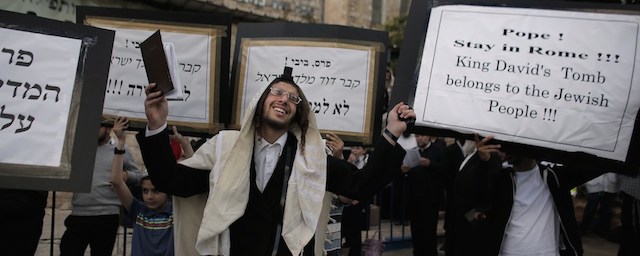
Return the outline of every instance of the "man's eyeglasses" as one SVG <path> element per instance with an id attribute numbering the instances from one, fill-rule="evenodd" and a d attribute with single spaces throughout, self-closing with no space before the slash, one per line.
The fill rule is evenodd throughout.
<path id="1" fill-rule="evenodd" d="M 270 87 L 270 93 L 275 96 L 281 97 L 282 95 L 286 95 L 289 101 L 297 105 L 298 104 L 302 101 L 301 97 L 297 96 L 299 95 L 292 94 L 284 90 L 278 88 L 272 87 Z"/>

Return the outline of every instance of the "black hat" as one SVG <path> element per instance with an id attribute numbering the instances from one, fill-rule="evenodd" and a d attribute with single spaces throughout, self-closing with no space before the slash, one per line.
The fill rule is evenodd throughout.
<path id="1" fill-rule="evenodd" d="M 292 71 L 292 67 L 285 66 L 284 69 L 283 73 L 279 78 L 282 80 L 290 82 L 295 84 L 295 82 L 293 80 Z"/>

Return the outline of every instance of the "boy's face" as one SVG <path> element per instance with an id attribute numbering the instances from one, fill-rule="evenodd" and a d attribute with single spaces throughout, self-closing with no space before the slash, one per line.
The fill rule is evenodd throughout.
<path id="1" fill-rule="evenodd" d="M 143 199 L 147 207 L 152 210 L 160 210 L 164 208 L 168 200 L 168 194 L 158 191 L 152 184 L 150 179 L 143 179 L 142 184 L 142 193 Z"/>
<path id="2" fill-rule="evenodd" d="M 351 151 L 354 155 L 359 156 L 365 154 L 366 152 L 365 148 L 361 146 L 353 146 L 351 150 Z"/>
<path id="3" fill-rule="evenodd" d="M 283 95 L 277 96 L 272 93 L 268 93 L 264 103 L 263 121 L 267 125 L 277 129 L 288 129 L 288 127 L 295 115 L 297 110 L 297 105 L 288 99 L 288 95 L 294 95 L 299 96 L 297 89 L 292 85 L 285 82 L 278 82 L 270 86 L 277 90 L 281 90 L 285 92 Z M 271 90 L 268 87 L 267 90 Z"/>
<path id="4" fill-rule="evenodd" d="M 98 139 L 98 143 L 99 145 L 107 140 L 107 137 L 109 137 L 111 130 L 111 128 L 107 127 L 101 127 L 99 128 Z"/>

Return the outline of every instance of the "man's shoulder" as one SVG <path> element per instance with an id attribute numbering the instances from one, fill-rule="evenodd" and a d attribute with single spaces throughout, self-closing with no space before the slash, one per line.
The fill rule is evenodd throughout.
<path id="1" fill-rule="evenodd" d="M 221 130 L 218 134 L 213 137 L 221 138 L 219 137 L 225 137 L 236 138 L 240 135 L 240 131 L 238 130 Z"/>
<path id="2" fill-rule="evenodd" d="M 240 131 L 236 130 L 222 130 L 216 135 L 212 138 L 212 139 L 216 141 L 216 143 L 223 143 L 223 148 L 225 144 L 226 143 L 235 142 L 239 136 L 240 135 Z"/>

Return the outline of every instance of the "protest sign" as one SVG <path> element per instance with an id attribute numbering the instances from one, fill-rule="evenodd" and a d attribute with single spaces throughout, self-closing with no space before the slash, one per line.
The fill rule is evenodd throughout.
<path id="1" fill-rule="evenodd" d="M 461 133 L 478 133 L 485 136 L 494 135 L 497 140 L 569 152 L 581 152 L 606 159 L 623 162 L 627 160 L 640 104 L 640 78 L 636 76 L 640 59 L 638 55 L 640 16 L 586 11 L 464 5 L 451 4 L 434 7 L 429 10 L 428 28 L 424 36 L 412 100 L 416 111 L 418 126 L 452 130 Z"/>
<path id="2" fill-rule="evenodd" d="M 91 185 L 91 177 L 103 95 L 99 92 L 105 88 L 109 54 L 113 41 L 113 32 L 100 29 L 87 28 L 69 23 L 52 21 L 32 16 L 3 12 L 0 16 L 0 77 L 0 136 L 5 146 L 0 149 L 0 175 L 6 176 L 0 179 L 0 187 L 27 189 L 81 191 L 86 191 Z"/>
<path id="3" fill-rule="evenodd" d="M 635 65 L 640 60 L 637 56 L 639 16 L 509 8 L 465 6 L 442 6 L 433 8 L 423 54 L 416 92 L 415 108 L 419 116 L 419 124 L 448 127 L 470 131 L 477 130 L 492 134 L 498 139 L 571 151 L 582 151 L 624 162 L 640 102 L 640 86 L 637 79 Z"/>
<path id="4" fill-rule="evenodd" d="M 2 51 L 0 65 L 0 87 L 3 91 L 0 95 L 0 117 L 5 122 L 0 129 L 7 138 L 3 141 L 9 145 L 13 145 L 19 150 L 10 150 L 0 155 L 0 161 L 5 163 L 50 166 L 59 166 L 63 148 L 66 128 L 68 119 L 81 44 L 81 40 L 0 28 Z M 51 41 L 51 46 L 47 48 L 38 47 L 38 42 Z M 35 80 L 34 74 L 42 74 Z"/>
<path id="5" fill-rule="evenodd" d="M 220 84 L 226 84 L 228 80 L 226 74 L 228 70 L 228 62 L 223 60 L 228 59 L 228 34 L 230 27 L 230 17 L 222 15 L 131 10 L 85 7 L 78 7 L 78 22 L 116 31 L 108 81 L 105 93 L 104 115 L 109 117 L 126 116 L 131 120 L 133 128 L 143 128 L 146 121 L 144 109 L 145 89 L 149 83 L 140 49 L 140 44 L 159 29 L 164 43 L 171 43 L 174 47 L 178 65 L 178 73 L 182 86 L 176 90 L 182 90 L 182 100 L 170 100 L 168 121 L 170 125 L 177 125 L 180 132 L 215 133 L 222 127 L 219 112 Z"/>
<path id="6" fill-rule="evenodd" d="M 332 26 L 286 24 L 293 29 L 301 31 L 314 31 L 314 35 L 299 35 L 295 38 L 287 38 L 275 33 L 268 36 L 255 37 L 249 33 L 253 30 L 266 30 L 270 24 L 263 24 L 258 28 L 246 25 L 240 26 L 236 54 L 239 58 L 236 80 L 237 92 L 235 124 L 239 124 L 246 107 L 255 94 L 264 90 L 271 81 L 281 75 L 285 66 L 293 68 L 293 79 L 301 88 L 308 100 L 310 109 L 315 113 L 321 132 L 334 132 L 341 136 L 343 140 L 368 144 L 372 144 L 375 130 L 379 131 L 379 122 L 381 114 L 381 101 L 382 77 L 385 63 L 381 57 L 384 47 L 382 43 L 387 37 L 380 32 L 345 28 L 340 29 L 352 30 L 367 36 L 361 37 L 359 41 L 348 41 L 340 38 L 353 33 L 336 33 L 320 32 Z"/>

